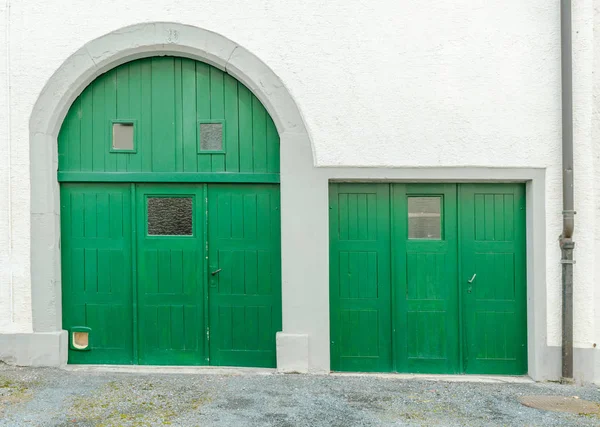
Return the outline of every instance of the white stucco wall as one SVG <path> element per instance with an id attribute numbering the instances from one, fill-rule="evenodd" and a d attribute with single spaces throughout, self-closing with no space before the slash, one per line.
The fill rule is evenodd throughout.
<path id="1" fill-rule="evenodd" d="M 560 107 L 560 43 L 558 2 L 543 0 L 457 0 L 452 2 L 426 1 L 307 0 L 303 2 L 264 0 L 238 1 L 213 0 L 141 1 L 12 1 L 0 4 L 0 308 L 0 332 L 27 332 L 31 330 L 30 262 L 29 138 L 28 127 L 32 107 L 45 83 L 66 58 L 90 40 L 125 26 L 141 22 L 172 21 L 206 28 L 238 42 L 261 59 L 279 76 L 296 100 L 311 135 L 318 166 L 448 166 L 545 167 L 546 173 L 548 324 L 548 345 L 560 346 L 560 257 L 557 240 L 561 228 Z M 600 249 L 600 205 L 595 188 L 599 182 L 598 145 L 593 138 L 596 84 L 593 72 L 599 19 L 593 13 L 600 0 L 574 1 L 576 187 L 575 346 L 589 349 L 600 340 L 600 292 L 594 292 L 600 267 L 595 251 Z"/>

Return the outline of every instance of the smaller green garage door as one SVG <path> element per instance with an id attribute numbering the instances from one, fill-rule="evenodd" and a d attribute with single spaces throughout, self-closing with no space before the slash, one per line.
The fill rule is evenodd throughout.
<path id="1" fill-rule="evenodd" d="M 524 186 L 518 184 L 333 184 L 330 188 L 330 243 L 331 359 L 332 370 L 389 372 L 526 374 L 525 208 Z"/>

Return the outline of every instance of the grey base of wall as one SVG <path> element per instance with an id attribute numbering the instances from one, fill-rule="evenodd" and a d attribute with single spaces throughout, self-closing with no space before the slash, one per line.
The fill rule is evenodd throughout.
<path id="1" fill-rule="evenodd" d="M 20 366 L 44 366 L 57 367 L 66 365 L 67 361 L 68 343 L 67 331 L 35 333 L 0 334 L 0 362 Z M 279 371 L 285 373 L 301 373 L 324 374 L 328 372 L 309 371 L 309 336 L 305 334 L 289 334 L 279 332 L 277 336 L 277 362 Z M 574 348 L 574 378 L 577 383 L 600 383 L 600 350 L 592 348 Z M 556 346 L 549 346 L 544 353 L 542 365 L 536 374 L 532 374 L 532 378 L 537 381 L 558 381 L 561 377 L 561 348 Z"/>
<path id="2" fill-rule="evenodd" d="M 290 334 L 282 332 L 278 332 L 276 337 L 277 355 L 277 363 L 278 371 L 284 373 L 309 373 L 309 336 L 306 334 Z"/>
<path id="3" fill-rule="evenodd" d="M 0 361 L 8 364 L 20 366 L 61 366 L 67 364 L 68 339 L 67 330 L 52 332 L 34 333 L 0 334 Z"/>
<path id="4" fill-rule="evenodd" d="M 600 383 L 600 350 L 593 348 L 573 348 L 573 362 L 574 370 L 573 374 L 575 382 L 580 384 L 587 383 Z M 533 378 L 539 381 L 550 380 L 550 381 L 559 380 L 562 375 L 562 354 L 561 347 L 555 346 L 548 346 L 546 354 L 547 356 L 545 362 L 548 378 Z"/>

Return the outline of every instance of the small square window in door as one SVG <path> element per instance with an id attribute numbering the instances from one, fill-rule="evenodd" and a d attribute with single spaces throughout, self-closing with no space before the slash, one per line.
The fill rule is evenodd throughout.
<path id="1" fill-rule="evenodd" d="M 148 235 L 172 235 L 189 236 L 193 235 L 193 218 L 192 197 L 149 197 L 147 200 Z"/>
<path id="2" fill-rule="evenodd" d="M 116 122 L 112 124 L 112 139 L 111 152 L 135 152 L 134 135 L 134 122 Z"/>
<path id="3" fill-rule="evenodd" d="M 223 122 L 213 122 L 199 123 L 199 153 L 224 153 Z"/>
<path id="4" fill-rule="evenodd" d="M 437 196 L 432 197 L 428 196 L 416 197 L 412 196 L 408 198 L 408 239 L 420 239 L 439 240 L 442 238 L 441 233 L 441 197 Z"/>

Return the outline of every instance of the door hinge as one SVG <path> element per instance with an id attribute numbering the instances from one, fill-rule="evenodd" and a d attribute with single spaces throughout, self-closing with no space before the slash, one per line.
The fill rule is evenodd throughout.
<path id="1" fill-rule="evenodd" d="M 211 339 L 210 338 L 209 326 L 208 328 L 207 326 L 206 330 L 207 340 Z"/>

